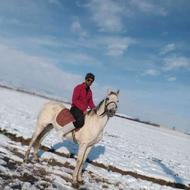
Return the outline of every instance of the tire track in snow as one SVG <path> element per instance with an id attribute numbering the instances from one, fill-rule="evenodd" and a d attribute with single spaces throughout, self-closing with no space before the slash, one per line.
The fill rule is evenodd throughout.
<path id="1" fill-rule="evenodd" d="M 95 161 L 92 161 L 88 159 L 85 161 L 95 166 L 104 169 L 108 171 L 114 172 L 118 173 L 122 175 L 126 175 L 134 177 L 134 178 L 148 181 L 161 185 L 169 186 L 174 188 L 178 188 L 188 190 L 190 190 L 190 185 L 188 186 L 184 185 L 184 184 L 167 181 L 163 179 L 156 178 L 144 175 L 131 171 L 123 170 L 114 166 L 110 165 L 104 165 L 103 163 L 99 163 Z M 0 127 L 0 133 L 8 137 L 12 140 L 16 142 L 20 142 L 23 145 L 29 145 L 29 143 L 31 139 L 25 139 L 21 136 L 17 136 L 16 134 L 13 134 L 4 129 L 1 129 Z M 68 158 L 75 158 L 75 156 L 74 154 L 70 154 L 60 153 L 53 150 L 43 145 L 41 145 L 40 149 L 47 152 L 51 152 L 57 155 L 62 156 Z M 74 170 L 73 166 L 70 166 L 68 165 L 63 167 L 71 167 L 70 169 Z M 23 158 L 25 156 L 23 155 L 19 155 Z M 93 176 L 94 177 L 92 173 L 91 176 Z M 97 181 L 100 179 L 96 179 Z"/>

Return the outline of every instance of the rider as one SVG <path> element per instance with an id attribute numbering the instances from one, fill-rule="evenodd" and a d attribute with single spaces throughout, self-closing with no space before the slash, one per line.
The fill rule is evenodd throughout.
<path id="1" fill-rule="evenodd" d="M 95 78 L 94 74 L 90 73 L 87 73 L 85 77 L 85 81 L 74 88 L 72 99 L 72 105 L 70 111 L 74 117 L 76 121 L 73 123 L 76 128 L 79 128 L 83 126 L 84 124 L 84 119 L 85 115 L 87 112 L 87 108 L 93 109 L 95 106 L 93 101 L 92 92 L 90 88 L 91 85 L 95 79 Z"/>

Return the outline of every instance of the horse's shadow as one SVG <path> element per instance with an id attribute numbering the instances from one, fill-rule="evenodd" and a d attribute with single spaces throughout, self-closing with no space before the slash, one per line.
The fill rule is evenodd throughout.
<path id="1" fill-rule="evenodd" d="M 60 142 L 52 146 L 51 149 L 52 152 L 56 152 L 57 151 L 63 147 L 64 147 L 68 150 L 70 154 L 70 158 L 75 158 L 73 157 L 77 156 L 79 148 L 78 144 L 75 144 L 74 142 L 67 140 L 62 141 L 64 142 Z M 87 158 L 88 162 L 98 159 L 100 156 L 101 155 L 105 153 L 105 147 L 101 145 L 96 145 L 91 149 L 90 153 L 89 153 Z M 41 152 L 40 157 L 42 156 L 43 152 Z"/>

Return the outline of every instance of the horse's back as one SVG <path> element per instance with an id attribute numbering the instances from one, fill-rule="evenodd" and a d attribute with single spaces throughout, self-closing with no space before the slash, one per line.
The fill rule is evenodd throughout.
<path id="1" fill-rule="evenodd" d="M 65 107 L 62 103 L 51 101 L 49 102 L 48 102 L 45 104 L 44 105 L 38 116 L 38 122 L 43 123 L 52 123 L 57 115 L 61 110 L 65 108 Z"/>

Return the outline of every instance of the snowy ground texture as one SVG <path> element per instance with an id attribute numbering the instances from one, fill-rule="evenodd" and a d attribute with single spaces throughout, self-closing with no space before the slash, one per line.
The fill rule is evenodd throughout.
<path id="1" fill-rule="evenodd" d="M 85 165 L 83 174 L 85 182 L 79 189 L 87 189 L 91 190 L 106 189 L 120 190 L 127 189 L 142 189 L 153 190 L 162 189 L 166 190 L 175 189 L 190 189 L 190 136 L 179 132 L 163 128 L 155 127 L 116 117 L 112 117 L 105 128 L 103 140 L 94 146 Z M 55 131 L 51 132 L 45 139 L 39 152 L 40 158 L 40 162 L 36 163 L 32 162 L 32 156 L 30 162 L 23 164 L 23 157 L 30 139 L 34 130 L 37 115 L 43 104 L 49 100 L 39 97 L 2 88 L 0 88 L 0 178 L 0 190 L 20 189 L 24 190 L 47 189 L 52 190 L 73 189 L 71 179 L 73 170 L 75 166 L 78 146 L 69 140 L 62 141 Z"/>

